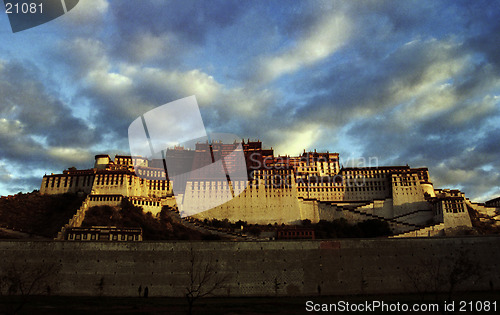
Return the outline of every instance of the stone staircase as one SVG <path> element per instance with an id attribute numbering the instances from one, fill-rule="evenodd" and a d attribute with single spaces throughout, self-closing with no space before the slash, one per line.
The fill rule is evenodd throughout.
<path id="1" fill-rule="evenodd" d="M 368 202 L 360 205 L 350 206 L 343 206 L 341 210 L 346 210 L 352 213 L 354 213 L 365 218 L 366 220 L 375 219 L 382 221 L 387 222 L 392 230 L 396 232 L 403 233 L 409 232 L 421 229 L 431 225 L 421 225 L 405 222 L 400 219 L 409 215 L 412 215 L 419 212 L 424 210 L 419 210 L 392 218 L 387 218 L 380 216 L 374 214 L 369 212 L 363 211 L 363 208 L 373 203 L 374 202 Z"/>
<path id="2" fill-rule="evenodd" d="M 470 202 L 469 198 L 465 198 L 465 201 L 466 205 L 475 210 L 480 214 L 492 218 L 497 216 L 500 214 L 500 210 L 499 212 L 496 207 L 487 207 L 483 205 L 476 203 Z"/>
<path id="3" fill-rule="evenodd" d="M 209 234 L 216 235 L 233 240 L 241 241 L 242 240 L 249 240 L 253 241 L 258 240 L 263 240 L 263 238 L 252 237 L 247 235 L 226 231 L 225 230 L 209 226 L 203 224 L 199 221 L 193 218 L 189 217 L 182 218 L 179 213 L 177 209 L 171 208 L 170 213 L 172 219 L 188 228 L 198 231 L 205 234 Z"/>
<path id="4" fill-rule="evenodd" d="M 390 238 L 411 237 L 426 237 L 439 236 L 443 236 L 444 234 L 445 223 L 440 223 L 435 225 L 427 226 L 427 227 L 412 231 L 391 236 L 390 237 Z"/>
<path id="5" fill-rule="evenodd" d="M 86 211 L 90 208 L 90 204 L 91 200 L 90 199 L 91 195 L 87 195 L 86 199 L 85 199 L 80 207 L 77 211 L 75 215 L 70 219 L 68 223 L 63 226 L 55 239 L 56 240 L 63 240 L 65 239 L 66 231 L 68 228 L 76 227 L 80 227 L 85 217 L 85 215 Z"/>

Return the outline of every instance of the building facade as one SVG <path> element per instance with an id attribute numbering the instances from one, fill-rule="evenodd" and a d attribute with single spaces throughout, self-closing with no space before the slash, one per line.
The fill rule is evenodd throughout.
<path id="1" fill-rule="evenodd" d="M 40 190 L 42 194 L 81 193 L 88 194 L 88 206 L 108 204 L 114 206 L 119 205 L 123 197 L 129 198 L 132 202 L 155 215 L 159 213 L 164 205 L 175 207 L 181 200 L 183 209 L 178 210 L 193 213 L 196 219 L 228 219 L 234 222 L 241 220 L 253 224 L 300 224 L 305 218 L 314 222 L 344 218 L 352 222 L 376 219 L 387 221 L 395 233 L 403 233 L 433 226 L 442 226 L 446 228 L 471 227 L 468 209 L 478 208 L 459 191 L 441 190 L 434 188 L 427 168 L 412 168 L 408 166 L 393 166 L 348 168 L 339 166 L 339 153 L 304 152 L 299 157 L 275 156 L 272 149 L 264 149 L 260 141 L 244 141 L 227 144 L 219 142 L 197 144 L 194 150 L 175 147 L 166 151 L 167 160 L 171 162 L 167 168 L 165 161 L 118 155 L 112 160 L 108 155 L 96 155 L 94 168 L 83 170 L 69 169 L 60 174 L 44 175 Z M 225 171 L 237 168 L 246 168 L 248 178 L 229 181 L 225 178 L 215 178 L 206 173 L 204 166 L 223 159 Z M 241 160 L 233 159 L 231 153 L 239 148 L 243 151 L 246 165 L 241 165 Z M 188 171 L 192 172 L 182 185 L 170 179 Z"/>

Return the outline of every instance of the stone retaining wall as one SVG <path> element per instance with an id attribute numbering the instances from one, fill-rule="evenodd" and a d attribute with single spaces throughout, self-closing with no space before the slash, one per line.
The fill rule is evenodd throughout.
<path id="1" fill-rule="evenodd" d="M 139 285 L 143 290 L 147 285 L 150 296 L 183 296 L 189 283 L 189 273 L 198 273 L 208 264 L 221 276 L 229 277 L 225 287 L 215 292 L 221 296 L 253 296 L 316 295 L 375 294 L 415 292 L 419 289 L 410 281 L 409 274 L 417 272 L 421 274 L 420 281 L 428 281 L 429 288 L 433 285 L 432 280 L 426 278 L 426 274 L 434 274 L 439 265 L 442 275 L 446 277 L 463 257 L 480 266 L 481 280 L 464 282 L 458 290 L 488 290 L 500 287 L 500 237 L 459 237 L 455 238 L 417 238 L 312 241 L 192 242 L 185 241 L 171 242 L 139 242 L 129 243 L 107 242 L 27 241 L 0 241 L 0 267 L 3 272 L 9 272 L 9 268 L 35 268 L 41 265 L 56 265 L 58 269 L 51 284 L 51 293 L 62 295 L 81 295 L 137 296 Z M 189 262 L 195 258 L 195 267 Z"/>

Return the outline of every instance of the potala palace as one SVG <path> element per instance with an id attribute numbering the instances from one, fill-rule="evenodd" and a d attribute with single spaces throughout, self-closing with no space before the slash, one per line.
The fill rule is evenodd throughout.
<path id="1" fill-rule="evenodd" d="M 431 236 L 443 234 L 446 230 L 472 226 L 470 212 L 474 210 L 491 218 L 497 216 L 498 204 L 474 204 L 458 190 L 436 189 L 431 182 L 427 168 L 413 168 L 406 166 L 361 167 L 357 168 L 339 166 L 339 153 L 304 152 L 301 156 L 274 156 L 273 149 L 264 149 L 260 141 L 244 141 L 227 144 L 219 142 L 197 143 L 193 150 L 176 147 L 166 151 L 167 156 L 180 161 L 196 171 L 211 161 L 205 161 L 208 153 L 212 161 L 225 160 L 224 169 L 238 167 L 238 162 L 230 159 L 231 153 L 238 150 L 243 153 L 247 178 L 229 179 L 229 177 L 214 178 L 200 172 L 194 172 L 180 185 L 170 176 L 164 161 L 118 155 L 113 160 L 107 155 L 96 155 L 94 168 L 82 170 L 71 168 L 60 174 L 44 175 L 40 190 L 41 194 L 86 193 L 87 198 L 67 227 L 78 227 L 84 217 L 85 210 L 93 206 L 102 205 L 118 206 L 124 197 L 147 211 L 158 214 L 164 206 L 177 207 L 180 200 L 183 206 L 178 209 L 196 219 L 228 219 L 233 222 L 240 220 L 255 224 L 298 224 L 307 218 L 313 223 L 323 220 L 346 219 L 351 222 L 379 219 L 388 223 L 396 236 Z"/>

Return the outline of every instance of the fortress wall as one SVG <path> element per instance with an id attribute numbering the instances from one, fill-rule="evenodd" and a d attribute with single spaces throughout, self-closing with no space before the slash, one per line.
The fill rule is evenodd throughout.
<path id="1" fill-rule="evenodd" d="M 406 186 L 394 179 L 392 189 L 393 191 L 392 195 L 394 208 L 394 216 L 398 216 L 413 212 L 419 210 L 431 210 L 431 205 L 425 200 L 424 193 L 419 181 L 412 180 L 407 182 L 412 183 Z"/>
<path id="2" fill-rule="evenodd" d="M 220 180 L 216 181 L 188 181 L 186 184 L 186 188 L 183 196 L 182 209 L 179 209 L 186 215 L 193 215 L 204 211 L 207 209 L 213 208 L 225 203 L 233 198 L 233 192 L 236 196 L 237 192 L 231 185 L 230 186 L 227 180 Z"/>
<path id="3" fill-rule="evenodd" d="M 239 220 L 246 221 L 251 224 L 262 224 L 266 225 L 275 223 L 296 224 L 301 220 L 301 215 L 299 203 L 295 189 L 291 188 L 270 188 L 266 189 L 263 184 L 258 186 L 247 187 L 241 194 L 225 203 L 209 210 L 198 213 L 194 217 L 201 220 L 208 219 L 214 219 L 222 220 L 226 218 L 230 221 L 235 222 Z M 205 205 L 205 202 L 209 202 L 215 196 L 209 192 L 200 192 L 200 199 L 192 199 L 191 204 L 197 203 L 201 206 Z M 204 197 L 209 201 L 203 201 Z M 184 200 L 186 201 L 186 195 Z"/>
<path id="4" fill-rule="evenodd" d="M 475 203 L 470 202 L 467 198 L 465 201 L 466 204 L 472 208 L 477 211 L 481 214 L 492 217 L 496 216 L 500 212 L 500 208 L 499 207 L 491 206 L 486 206 Z"/>
<path id="5" fill-rule="evenodd" d="M 305 200 L 301 198 L 302 199 L 298 199 L 301 220 L 305 220 L 307 219 L 311 221 L 311 223 L 318 223 L 321 219 L 321 218 L 318 206 L 318 202 L 315 200 Z"/>
<path id="6" fill-rule="evenodd" d="M 342 206 L 349 206 L 351 203 L 343 203 L 333 204 L 323 203 L 319 203 L 318 209 L 319 213 L 319 219 L 331 221 L 337 219 L 343 218 L 348 220 L 351 222 L 361 222 L 366 220 L 371 219 L 371 217 L 359 214 L 346 210 L 342 210 L 337 207 Z M 388 218 L 392 218 L 392 199 L 387 199 L 383 200 L 375 200 L 370 203 L 365 205 L 361 204 L 356 210 L 368 214 L 373 214 L 381 217 Z"/>
<path id="7" fill-rule="evenodd" d="M 133 198 L 133 197 L 129 199 L 132 204 L 136 206 L 142 207 L 144 213 L 150 212 L 155 216 L 161 212 L 162 206 L 160 201 L 158 200 L 151 199 L 145 198 Z"/>
<path id="8" fill-rule="evenodd" d="M 143 179 L 132 175 L 128 175 L 130 176 L 128 189 L 126 195 L 127 196 L 149 196 L 149 188 L 148 181 L 147 179 Z"/>
<path id="9" fill-rule="evenodd" d="M 344 187 L 336 186 L 327 186 L 319 188 L 310 187 L 309 189 L 305 188 L 298 188 L 305 190 L 299 192 L 298 196 L 308 199 L 315 199 L 325 201 L 341 201 L 345 199 Z"/>
<path id="10" fill-rule="evenodd" d="M 372 202 L 366 205 L 360 206 L 355 209 L 358 211 L 360 211 L 367 214 L 373 215 L 374 213 L 374 203 Z"/>
<path id="11" fill-rule="evenodd" d="M 416 229 L 414 228 L 416 227 L 409 226 L 399 223 L 389 222 L 389 225 L 391 230 L 394 234 L 398 234 L 403 233 L 410 232 Z"/>
<path id="12" fill-rule="evenodd" d="M 344 201 L 355 201 L 364 200 L 385 199 L 391 197 L 391 191 L 390 180 L 385 176 L 380 178 L 374 177 L 370 177 L 373 175 L 358 175 L 354 176 L 350 175 L 346 175 L 346 186 L 345 190 Z"/>
<path id="13" fill-rule="evenodd" d="M 76 176 L 63 174 L 57 175 L 47 175 L 43 177 L 40 189 L 40 194 L 54 194 L 75 193 L 80 191 L 84 192 L 88 194 L 91 191 L 94 178 L 94 175 L 80 175 Z"/>
<path id="14" fill-rule="evenodd" d="M 119 206 L 121 204 L 122 198 L 121 196 L 115 195 L 111 196 L 101 195 L 89 195 L 89 207 L 99 206 L 103 206 L 105 205 L 113 207 Z"/>
<path id="15" fill-rule="evenodd" d="M 370 219 L 371 217 L 346 210 L 341 210 L 338 206 L 325 203 L 317 203 L 318 210 L 319 212 L 320 220 L 324 220 L 331 221 L 338 219 L 345 219 L 352 223 L 362 222 Z"/>
<path id="16" fill-rule="evenodd" d="M 373 214 L 377 215 L 378 216 L 386 218 L 390 218 L 394 217 L 393 201 L 392 198 L 385 198 L 387 199 L 379 200 L 374 200 L 373 203 Z"/>
<path id="17" fill-rule="evenodd" d="M 393 206 L 392 199 L 388 198 L 389 199 L 379 200 L 375 200 L 368 204 L 357 207 L 356 210 L 359 211 L 369 214 L 370 214 L 385 218 L 392 218 L 393 216 Z"/>
<path id="18" fill-rule="evenodd" d="M 126 196 L 128 195 L 129 187 L 128 183 L 126 182 L 125 182 L 122 184 L 105 185 L 95 184 L 92 188 L 92 190 L 93 194 L 106 195 L 117 195 L 115 194 Z"/>
<path id="19" fill-rule="evenodd" d="M 470 217 L 470 216 L 467 211 L 463 212 L 455 213 L 449 213 L 445 211 L 443 214 L 445 227 L 446 229 L 451 228 L 453 228 L 463 226 L 472 227 L 472 223 Z"/>
<path id="20" fill-rule="evenodd" d="M 133 175 L 121 175 L 124 177 L 115 177 L 111 174 L 109 178 L 107 175 L 100 175 L 104 177 L 97 177 L 93 187 L 94 194 L 120 194 L 124 196 L 136 196 L 165 197 L 171 193 L 171 185 L 168 183 L 163 184 L 162 181 L 156 180 L 141 179 Z"/>
<path id="21" fill-rule="evenodd" d="M 160 180 L 154 180 L 142 179 L 132 175 L 116 175 L 110 174 L 110 176 L 106 175 L 98 175 L 92 188 L 95 194 L 119 194 L 125 196 L 140 196 L 161 198 L 162 197 L 166 197 L 172 194 L 172 188 L 170 183 Z"/>
<path id="22" fill-rule="evenodd" d="M 166 197 L 170 195 L 172 195 L 172 187 L 171 183 L 163 180 L 149 180 L 149 190 L 150 196 L 158 198 Z"/>
<path id="23" fill-rule="evenodd" d="M 390 191 L 388 188 L 384 188 L 380 186 L 380 190 L 375 190 L 379 188 L 364 186 L 359 187 L 355 186 L 347 187 L 346 188 L 343 201 L 373 200 L 376 199 L 384 199 L 390 197 Z"/>
<path id="24" fill-rule="evenodd" d="M 37 242 L 7 241 L 0 242 L 0 268 L 7 272 L 13 264 L 20 268 L 35 268 L 41 264 L 58 266 L 59 270 L 54 276 L 51 287 L 52 294 L 67 295 L 86 295 L 137 296 L 139 286 L 148 287 L 150 296 L 171 296 L 182 297 L 188 284 L 188 274 L 211 262 L 219 274 L 228 276 L 227 288 L 214 292 L 220 296 L 318 295 L 318 287 L 322 295 L 377 294 L 415 292 L 415 287 L 408 276 L 408 270 L 418 271 L 420 280 L 430 288 L 433 284 L 432 280 L 426 280 L 428 276 L 434 274 L 439 266 L 441 274 L 446 277 L 462 252 L 469 259 L 481 266 L 482 277 L 479 281 L 462 283 L 458 290 L 487 290 L 500 287 L 500 237 L 461 237 L 463 238 L 381 239 L 313 241 L 237 242 L 142 242 L 127 243 L 113 242 L 97 242 L 41 241 Z M 194 257 L 196 264 L 193 268 L 189 261 Z M 102 291 L 98 286 L 102 282 Z"/>
<path id="25" fill-rule="evenodd" d="M 341 212 L 336 205 L 334 205 L 326 203 L 320 203 L 315 200 L 306 200 L 308 201 L 303 201 L 303 203 L 308 204 L 306 203 L 313 204 L 317 207 L 319 216 L 319 220 L 334 221 L 332 220 L 338 219 L 343 217 L 342 213 Z"/>
<path id="26" fill-rule="evenodd" d="M 429 210 L 430 211 L 420 211 L 406 215 L 405 216 L 396 218 L 398 221 L 402 222 L 411 223 L 409 224 L 423 225 L 427 224 L 428 221 L 434 218 L 434 216 L 433 211 Z"/>
<path id="27" fill-rule="evenodd" d="M 161 199 L 161 206 L 168 206 L 173 208 L 177 206 L 176 199 L 174 196 L 169 196 L 171 197 L 166 197 Z"/>

